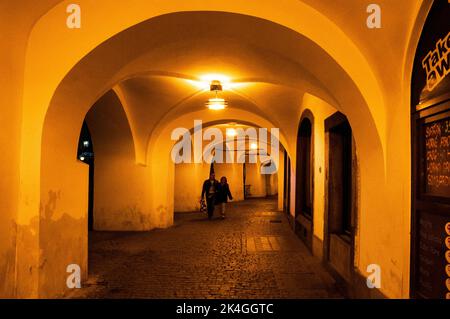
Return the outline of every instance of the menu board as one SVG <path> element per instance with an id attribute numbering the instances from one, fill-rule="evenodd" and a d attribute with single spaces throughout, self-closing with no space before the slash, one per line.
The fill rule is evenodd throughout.
<path id="1" fill-rule="evenodd" d="M 425 143 L 425 193 L 429 195 L 450 198 L 450 117 L 449 117 L 436 121 L 424 125 Z"/>
<path id="2" fill-rule="evenodd" d="M 450 276 L 449 271 L 450 260 L 448 260 L 450 256 L 450 249 L 447 245 L 450 237 L 450 216 L 444 216 L 420 211 L 418 227 L 419 232 L 416 282 L 417 292 L 422 298 L 442 299 L 447 297 L 450 290 L 448 286 Z"/>

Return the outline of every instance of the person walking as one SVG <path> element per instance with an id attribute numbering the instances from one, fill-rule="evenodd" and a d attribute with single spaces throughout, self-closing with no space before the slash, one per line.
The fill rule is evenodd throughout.
<path id="1" fill-rule="evenodd" d="M 217 203 L 221 205 L 221 216 L 223 220 L 225 218 L 226 206 L 228 199 L 233 200 L 233 198 L 230 191 L 229 185 L 225 176 L 222 176 L 220 180 L 219 189 L 217 197 Z"/>
<path id="2" fill-rule="evenodd" d="M 219 182 L 215 179 L 215 175 L 212 171 L 208 180 L 204 181 L 202 189 L 201 200 L 205 200 L 204 199 L 206 195 L 206 201 L 207 207 L 208 219 L 212 219 L 214 212 L 214 207 L 216 202 L 217 196 L 217 194 L 219 190 Z"/>

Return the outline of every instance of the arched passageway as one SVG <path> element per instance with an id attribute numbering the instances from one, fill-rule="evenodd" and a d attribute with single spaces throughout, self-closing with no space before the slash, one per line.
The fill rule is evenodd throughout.
<path id="1" fill-rule="evenodd" d="M 186 151 L 190 152 L 193 160 L 195 151 L 195 134 L 214 137 L 213 142 L 209 139 L 201 141 L 204 163 L 184 162 L 175 165 L 174 199 L 174 212 L 191 212 L 199 210 L 201 189 L 204 181 L 208 179 L 212 166 L 218 181 L 223 177 L 228 178 L 228 183 L 232 185 L 234 201 L 240 201 L 252 198 L 264 198 L 270 196 L 278 196 L 278 189 L 279 185 L 278 176 L 279 164 L 281 156 L 280 151 L 283 147 L 278 137 L 272 134 L 271 128 L 267 129 L 247 121 L 226 120 L 201 123 L 201 132 L 195 133 L 196 128 L 192 128 L 189 133 L 189 147 Z M 255 117 L 260 125 L 264 124 L 263 119 Z M 175 151 L 182 152 L 178 146 Z"/>
<path id="2" fill-rule="evenodd" d="M 348 106 L 347 114 L 351 117 L 353 111 L 367 117 L 363 137 L 376 139 L 369 144 L 380 146 L 379 159 L 365 173 L 374 175 L 373 180 L 383 175 L 374 171 L 383 172 L 381 145 L 371 113 L 359 92 L 348 76 L 313 42 L 275 24 L 249 17 L 222 13 L 180 13 L 151 19 L 117 35 L 98 47 L 77 64 L 62 81 L 55 93 L 48 111 L 43 129 L 41 183 L 41 192 L 46 195 L 48 190 L 56 189 L 62 194 L 67 194 L 67 204 L 82 222 L 86 218 L 83 199 L 87 190 L 79 192 L 73 187 L 74 179 L 69 182 L 66 191 L 59 178 L 52 178 L 56 166 L 67 172 L 73 171 L 73 178 L 79 178 L 80 190 L 85 187 L 85 177 L 75 171 L 75 163 L 63 153 L 70 150 L 66 142 L 75 139 L 79 126 L 94 98 L 112 86 L 125 110 L 131 131 L 137 163 L 144 164 L 126 171 L 125 179 L 131 178 L 133 170 L 141 171 L 136 177 L 146 179 L 134 184 L 136 188 L 133 194 L 139 194 L 139 209 L 131 198 L 123 197 L 125 208 L 119 208 L 124 216 L 123 209 L 135 215 L 139 223 L 130 229 L 146 230 L 158 227 L 166 227 L 172 224 L 174 207 L 172 186 L 174 179 L 173 165 L 169 158 L 170 131 L 177 127 L 190 127 L 195 119 L 194 114 L 205 121 L 208 117 L 220 119 L 220 113 L 207 115 L 207 110 L 192 112 L 202 107 L 207 94 L 192 84 L 192 77 L 185 78 L 188 71 L 174 69 L 175 65 L 167 64 L 168 59 L 162 57 L 154 47 L 159 47 L 165 52 L 177 52 L 177 46 L 184 46 L 193 33 L 191 29 L 201 27 L 199 42 L 204 42 L 203 47 L 209 47 L 207 30 L 218 28 L 240 41 L 247 38 L 239 39 L 246 34 L 231 27 L 233 22 L 254 24 L 256 28 L 281 35 L 294 36 L 322 58 L 322 64 L 329 60 L 330 66 L 348 84 L 339 106 Z M 227 112 L 233 114 L 235 118 L 242 118 L 241 109 L 253 116 L 271 119 L 272 124 L 263 127 L 280 127 L 282 136 L 295 128 L 286 118 L 289 107 L 295 113 L 298 106 L 292 103 L 289 97 L 301 96 L 303 90 L 313 93 L 332 103 L 339 94 L 335 93 L 332 98 L 328 93 L 331 88 L 327 83 L 321 83 L 320 74 L 313 70 L 304 70 L 302 78 L 293 80 L 289 72 L 273 78 L 266 75 L 265 68 L 247 70 L 247 74 L 232 80 L 238 87 L 224 92 L 224 97 L 233 105 Z M 261 100 L 261 95 L 272 91 L 275 95 L 286 91 L 286 107 L 277 114 L 266 101 Z M 199 64 L 208 65 L 208 59 L 194 49 L 191 55 L 184 58 L 192 68 Z M 160 32 L 164 27 L 167 36 L 155 42 L 142 42 L 130 44 L 129 39 L 150 38 L 150 32 Z M 105 56 L 117 51 L 125 40 L 131 49 L 127 57 L 105 60 Z M 221 54 L 226 61 L 234 56 L 231 50 L 235 48 L 233 41 L 226 41 L 222 46 Z M 74 259 L 86 258 L 86 249 L 76 248 L 72 254 L 80 253 L 79 257 L 68 255 L 58 262 L 64 264 Z M 299 55 L 277 60 L 290 69 L 299 67 L 287 61 L 298 61 Z M 190 34 L 176 35 L 170 23 L 177 20 L 177 32 L 190 29 Z M 299 81 L 299 88 L 293 89 L 285 84 L 289 76 L 291 81 Z M 228 19 L 207 19 L 211 15 L 225 15 Z M 161 101 L 152 100 L 162 92 L 168 92 Z M 69 204 L 79 196 L 80 208 Z M 47 155 L 46 149 L 58 149 L 58 154 Z M 103 60 L 102 70 L 95 71 L 99 59 Z M 165 112 L 163 107 L 151 106 L 155 104 L 173 106 Z M 60 199 L 60 211 L 64 211 L 64 200 L 62 195 Z M 86 83 L 80 87 L 79 77 L 86 77 Z M 213 64 L 215 69 L 224 69 L 224 65 Z M 372 125 L 374 130 L 372 135 L 366 130 Z M 92 72 L 103 76 L 87 77 Z M 97 178 L 96 189 L 103 187 Z M 184 113 L 188 114 L 184 120 L 178 116 Z M 59 266 L 59 271 L 62 277 L 65 270 Z M 204 23 L 215 25 L 204 29 Z M 371 147 L 371 158 L 377 158 Z M 264 65 L 263 59 L 256 57 L 260 64 Z M 80 231 L 74 238 L 84 237 Z M 251 55 L 244 48 L 243 55 Z M 63 135 L 57 127 L 64 127 Z M 64 100 L 65 108 L 58 107 Z M 146 65 L 147 61 L 152 61 L 152 65 Z M 364 142 L 360 152 L 364 153 Z M 100 205 L 97 199 L 93 205 Z M 242 65 L 241 70 L 249 69 Z M 154 110 L 148 113 L 149 106 Z M 358 108 L 349 107 L 356 104 Z M 71 134 L 70 126 L 74 127 Z M 315 72 L 313 77 L 309 72 Z M 52 276 L 50 281 L 58 276 Z M 381 165 L 377 170 L 376 164 Z M 80 244 L 84 241 L 77 239 Z M 107 60 L 109 65 L 105 68 Z"/>
<path id="3" fill-rule="evenodd" d="M 427 5 L 382 2 L 393 11 L 387 15 L 396 26 L 397 36 L 385 28 L 371 42 L 359 26 L 344 24 L 346 8 L 334 8 L 321 2 L 288 0 L 282 8 L 273 1 L 236 3 L 227 1 L 187 3 L 183 1 L 162 2 L 155 6 L 147 1 L 136 1 L 132 7 L 125 1 L 98 0 L 95 4 L 81 0 L 78 4 L 90 15 L 80 31 L 58 27 L 66 12 L 65 2 L 50 1 L 38 11 L 40 15 L 30 26 L 20 56 L 24 57 L 18 68 L 24 73 L 17 77 L 20 106 L 20 122 L 15 130 L 18 139 L 15 172 L 19 181 L 13 190 L 17 215 L 14 220 L 17 244 L 7 264 L 1 265 L 9 274 L 14 268 L 14 283 L 8 282 L 5 289 L 14 285 L 14 294 L 21 297 L 52 297 L 66 293 L 67 264 L 80 265 L 83 282 L 87 277 L 87 240 L 89 196 L 89 167 L 76 158 L 82 124 L 86 120 L 95 148 L 93 229 L 121 231 L 150 231 L 157 228 L 168 228 L 174 224 L 176 167 L 170 156 L 174 142 L 170 137 L 175 128 L 192 128 L 197 119 L 204 122 L 245 121 L 259 127 L 279 128 L 282 147 L 277 167 L 278 210 L 284 209 L 314 255 L 330 261 L 350 285 L 357 286 L 364 282 L 367 266 L 376 263 L 384 270 L 386 281 L 379 293 L 392 297 L 408 296 L 409 266 L 409 198 L 410 190 L 409 121 L 408 100 L 403 93 L 408 77 L 408 47 L 413 45 L 416 29 L 421 28 Z M 333 146 L 335 134 L 342 133 L 328 127 L 326 120 L 337 112 L 344 114 L 351 129 L 351 158 L 357 162 L 357 174 L 351 177 L 353 209 L 351 251 L 344 268 L 329 253 L 342 242 L 332 240 L 337 231 L 330 221 L 333 192 L 330 182 L 330 158 L 338 155 Z M 224 110 L 209 110 L 204 103 L 213 97 L 206 86 L 219 79 L 225 88 L 219 96 L 229 103 Z M 390 59 L 374 42 L 389 46 L 394 57 Z M 365 21 L 367 12 L 361 12 L 355 21 Z M 109 8 L 107 24 L 103 23 L 105 6 Z"/>

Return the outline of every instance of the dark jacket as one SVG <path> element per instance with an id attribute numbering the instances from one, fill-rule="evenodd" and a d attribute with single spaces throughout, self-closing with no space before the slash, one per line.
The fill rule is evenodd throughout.
<path id="1" fill-rule="evenodd" d="M 228 197 L 231 201 L 233 198 L 230 191 L 229 186 L 228 184 L 219 184 L 219 188 L 217 196 L 217 203 L 227 203 L 228 201 Z"/>
<path id="2" fill-rule="evenodd" d="M 209 191 L 212 181 L 208 179 L 203 184 L 201 198 L 203 199 L 206 193 L 206 197 L 208 197 L 209 193 Z M 214 197 L 216 197 L 217 194 L 219 190 L 220 183 L 216 180 L 213 181 L 215 189 Z"/>

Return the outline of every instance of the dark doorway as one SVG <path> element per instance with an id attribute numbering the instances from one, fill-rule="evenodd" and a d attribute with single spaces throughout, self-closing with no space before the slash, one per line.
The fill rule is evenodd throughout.
<path id="1" fill-rule="evenodd" d="M 244 200 L 248 199 L 250 194 L 250 185 L 247 185 L 246 182 L 246 164 L 244 161 L 243 166 L 243 182 L 244 196 Z"/>
<path id="2" fill-rule="evenodd" d="M 88 228 L 90 231 L 93 230 L 94 220 L 93 212 L 94 196 L 94 152 L 93 145 L 90 132 L 85 121 L 82 127 L 78 144 L 77 159 L 85 164 L 89 165 L 89 171 L 88 206 Z"/>
<path id="3" fill-rule="evenodd" d="M 312 124 L 313 118 L 311 113 L 306 111 L 300 123 L 298 131 L 297 143 L 296 188 L 295 226 L 296 234 L 303 240 L 310 250 L 312 250 L 313 240 L 313 156 L 312 147 L 313 143 Z"/>
<path id="4" fill-rule="evenodd" d="M 284 150 L 284 175 L 283 196 L 283 208 L 284 212 L 290 216 L 290 202 L 291 180 L 291 163 L 290 159 L 286 150 Z"/>
<path id="5" fill-rule="evenodd" d="M 351 282 L 353 271 L 355 222 L 356 208 L 356 150 L 353 139 L 351 127 L 345 116 L 341 113 L 336 113 L 325 120 L 326 140 L 326 175 L 325 218 L 325 230 L 324 257 L 326 261 L 336 272 L 341 277 L 347 282 Z"/>

